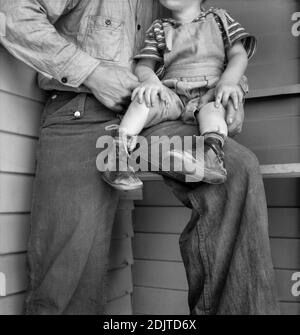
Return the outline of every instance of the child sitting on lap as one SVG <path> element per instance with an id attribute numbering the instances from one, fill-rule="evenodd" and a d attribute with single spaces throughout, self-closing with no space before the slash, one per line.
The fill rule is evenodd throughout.
<path id="1" fill-rule="evenodd" d="M 200 133 L 204 138 L 205 147 L 214 157 L 214 176 L 208 182 L 216 184 L 225 182 L 227 174 L 224 165 L 224 156 L 223 149 L 228 133 L 225 109 L 230 99 L 237 110 L 244 97 L 239 86 L 248 64 L 248 59 L 253 56 L 256 46 L 256 39 L 247 33 L 244 28 L 229 15 L 225 10 L 212 8 L 207 11 L 203 10 L 202 5 L 206 0 L 160 0 L 160 3 L 172 12 L 172 18 L 159 19 L 153 22 L 146 34 L 145 46 L 135 58 L 138 62 L 135 72 L 140 81 L 139 87 L 135 89 L 132 95 L 132 102 L 122 120 L 119 130 L 123 137 L 132 137 L 140 134 L 143 129 L 165 121 L 181 119 L 186 123 L 198 124 Z M 113 187 L 124 190 L 130 190 L 142 187 L 142 182 L 135 176 L 133 171 L 125 172 L 112 172 L 108 171 L 103 174 L 103 179 Z"/>

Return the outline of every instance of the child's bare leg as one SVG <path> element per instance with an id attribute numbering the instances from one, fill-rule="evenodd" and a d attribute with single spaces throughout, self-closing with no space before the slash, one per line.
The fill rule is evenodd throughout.
<path id="1" fill-rule="evenodd" d="M 150 110 L 146 105 L 145 103 L 140 104 L 137 100 L 134 100 L 130 105 L 128 109 L 121 122 L 120 127 L 127 135 L 131 136 L 135 136 L 141 133 L 145 126 L 149 115 L 149 110 Z"/>
<path id="2" fill-rule="evenodd" d="M 228 135 L 228 129 L 227 124 L 225 120 L 226 114 L 224 107 L 222 105 L 218 108 L 216 108 L 214 102 L 211 102 L 201 108 L 197 115 L 197 118 L 200 130 L 200 134 L 203 135 L 213 133 L 219 134 L 224 137 L 224 140 Z"/>
<path id="3" fill-rule="evenodd" d="M 104 181 L 113 187 L 118 190 L 128 191 L 141 188 L 143 185 L 142 181 L 137 177 L 134 170 L 128 163 L 128 157 L 136 142 L 135 137 L 142 131 L 146 124 L 149 113 L 149 108 L 143 103 L 141 104 L 134 100 L 129 107 L 128 110 L 122 120 L 117 133 L 114 139 L 115 144 L 112 148 L 112 152 L 109 156 L 108 163 L 109 166 L 116 166 L 116 171 L 108 169 L 103 173 L 102 177 Z"/>

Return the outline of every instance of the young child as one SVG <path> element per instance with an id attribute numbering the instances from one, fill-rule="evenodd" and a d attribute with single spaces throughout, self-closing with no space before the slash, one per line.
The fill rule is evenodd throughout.
<path id="1" fill-rule="evenodd" d="M 140 133 L 143 129 L 168 120 L 176 120 L 180 118 L 186 123 L 198 124 L 200 133 L 204 138 L 206 154 L 210 156 L 210 162 L 214 171 L 213 177 L 205 182 L 217 184 L 225 182 L 227 174 L 224 165 L 224 158 L 223 147 L 228 134 L 228 129 L 226 121 L 226 108 L 230 99 L 233 103 L 236 110 L 243 99 L 239 85 L 248 64 L 248 59 L 253 56 L 256 46 L 256 39 L 247 33 L 244 28 L 229 15 L 225 10 L 212 8 L 206 11 L 201 7 L 206 0 L 160 0 L 160 3 L 172 13 L 172 18 L 159 19 L 153 22 L 146 34 L 145 46 L 135 58 L 138 61 L 135 72 L 141 83 L 139 87 L 135 89 L 132 95 L 132 102 L 122 120 L 119 128 L 120 138 L 132 138 Z M 142 187 L 142 183 L 131 170 L 127 173 L 106 171 L 103 175 L 103 179 L 112 186 L 118 189 L 129 190 Z M 128 150 L 119 143 L 118 150 Z"/>

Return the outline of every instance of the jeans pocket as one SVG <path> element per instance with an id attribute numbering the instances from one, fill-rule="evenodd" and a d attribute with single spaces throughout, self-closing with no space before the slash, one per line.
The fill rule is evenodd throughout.
<path id="1" fill-rule="evenodd" d="M 110 16 L 90 16 L 88 21 L 88 25 L 85 36 L 84 43 L 83 43 L 85 51 L 90 55 L 98 59 L 114 62 L 120 62 L 122 46 L 124 39 L 124 22 L 119 19 L 114 18 Z"/>
<path id="2" fill-rule="evenodd" d="M 41 122 L 41 128 L 45 128 L 51 125 L 60 123 L 64 123 L 69 121 L 73 121 L 81 119 L 84 115 L 85 94 L 67 93 L 56 93 L 50 97 L 46 104 L 43 114 Z"/>

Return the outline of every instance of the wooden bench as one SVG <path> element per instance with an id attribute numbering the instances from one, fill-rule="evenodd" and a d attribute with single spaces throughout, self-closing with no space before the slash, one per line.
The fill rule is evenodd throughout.
<path id="1" fill-rule="evenodd" d="M 279 164 L 265 165 L 261 165 L 261 172 L 263 176 L 263 178 L 296 178 L 300 177 L 300 163 L 293 163 L 289 164 Z M 163 179 L 161 175 L 154 173 L 140 173 L 139 175 L 143 181 L 159 181 Z"/>

